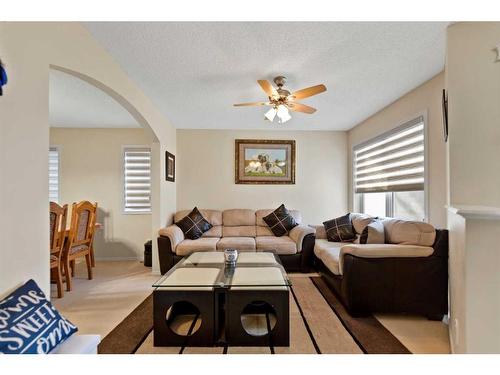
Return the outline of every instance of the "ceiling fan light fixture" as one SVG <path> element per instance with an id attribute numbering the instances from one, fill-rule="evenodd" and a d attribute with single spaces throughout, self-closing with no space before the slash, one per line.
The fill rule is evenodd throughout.
<path id="1" fill-rule="evenodd" d="M 273 122 L 274 119 L 277 113 L 277 111 L 275 107 L 272 107 L 270 110 L 265 113 L 265 119 L 266 117 L 269 121 Z"/>
<path id="2" fill-rule="evenodd" d="M 278 105 L 277 112 L 278 122 L 280 123 L 284 123 L 290 120 L 291 118 L 288 108 L 284 105 Z"/>
<path id="3" fill-rule="evenodd" d="M 292 92 L 284 88 L 286 81 L 285 76 L 279 76 L 274 79 L 277 88 L 272 85 L 268 80 L 258 80 L 257 82 L 268 97 L 268 101 L 239 103 L 233 105 L 237 107 L 256 106 L 272 106 L 265 114 L 264 119 L 273 122 L 276 117 L 279 124 L 287 123 L 291 118 L 290 111 L 311 114 L 315 113 L 317 109 L 301 103 L 298 101 L 321 93 L 327 90 L 324 84 L 316 85 Z"/>

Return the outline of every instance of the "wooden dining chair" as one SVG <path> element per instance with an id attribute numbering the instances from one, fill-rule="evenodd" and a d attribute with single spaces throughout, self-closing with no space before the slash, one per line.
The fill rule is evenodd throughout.
<path id="1" fill-rule="evenodd" d="M 63 249 L 65 237 L 67 214 L 68 205 L 60 206 L 54 202 L 50 202 L 50 208 L 49 213 L 50 225 L 49 229 L 50 233 L 50 260 L 51 282 L 54 281 L 57 285 L 58 298 L 62 298 L 64 294 L 62 274 L 63 270 L 62 263 Z"/>
<path id="2" fill-rule="evenodd" d="M 91 280 L 93 276 L 92 270 L 91 251 L 94 234 L 97 208 L 97 202 L 93 204 L 87 201 L 83 201 L 78 203 L 73 203 L 72 208 L 70 227 L 63 253 L 63 263 L 66 280 L 67 291 L 72 290 L 72 277 L 74 276 L 75 260 L 81 257 L 85 257 L 87 267 L 88 279 Z"/>

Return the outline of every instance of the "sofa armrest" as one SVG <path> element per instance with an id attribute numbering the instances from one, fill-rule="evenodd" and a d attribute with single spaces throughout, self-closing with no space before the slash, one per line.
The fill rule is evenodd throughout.
<path id="1" fill-rule="evenodd" d="M 315 231 L 315 235 L 316 239 L 327 239 L 327 236 L 325 228 L 323 224 L 319 225 L 309 225 L 309 227 L 313 228 Z"/>
<path id="2" fill-rule="evenodd" d="M 160 229 L 159 231 L 159 235 L 164 237 L 168 237 L 170 241 L 171 246 L 171 250 L 174 254 L 176 248 L 178 244 L 184 240 L 184 234 L 180 228 L 176 225 L 174 224 L 164 228 Z"/>
<path id="3" fill-rule="evenodd" d="M 361 258 L 411 258 L 426 257 L 430 256 L 434 253 L 434 249 L 432 247 L 412 245 L 384 244 L 349 244 L 341 247 L 339 257 L 339 266 L 340 274 L 343 275 L 343 270 L 344 256 L 349 254 L 350 255 Z"/>
<path id="4" fill-rule="evenodd" d="M 298 225 L 289 231 L 289 237 L 296 243 L 297 247 L 297 252 L 301 252 L 302 251 L 302 247 L 303 241 L 305 237 L 306 236 L 310 234 L 315 234 L 315 229 L 310 227 L 306 225 Z"/>

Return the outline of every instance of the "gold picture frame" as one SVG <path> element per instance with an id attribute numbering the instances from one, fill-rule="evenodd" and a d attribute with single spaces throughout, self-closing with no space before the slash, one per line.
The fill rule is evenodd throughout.
<path id="1" fill-rule="evenodd" d="M 235 184 L 295 184 L 295 157 L 296 149 L 295 140 L 267 140 L 245 139 L 235 139 Z"/>

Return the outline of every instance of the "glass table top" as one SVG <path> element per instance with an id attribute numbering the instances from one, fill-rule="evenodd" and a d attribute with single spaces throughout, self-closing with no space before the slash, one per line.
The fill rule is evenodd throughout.
<path id="1" fill-rule="evenodd" d="M 171 288 L 188 289 L 211 288 L 230 288 L 234 289 L 241 288 L 266 289 L 285 288 L 291 285 L 286 273 L 279 260 L 278 256 L 271 252 L 239 252 L 236 263 L 232 266 L 226 265 L 223 252 L 195 252 L 180 261 L 163 276 L 152 285 L 156 288 Z"/>

